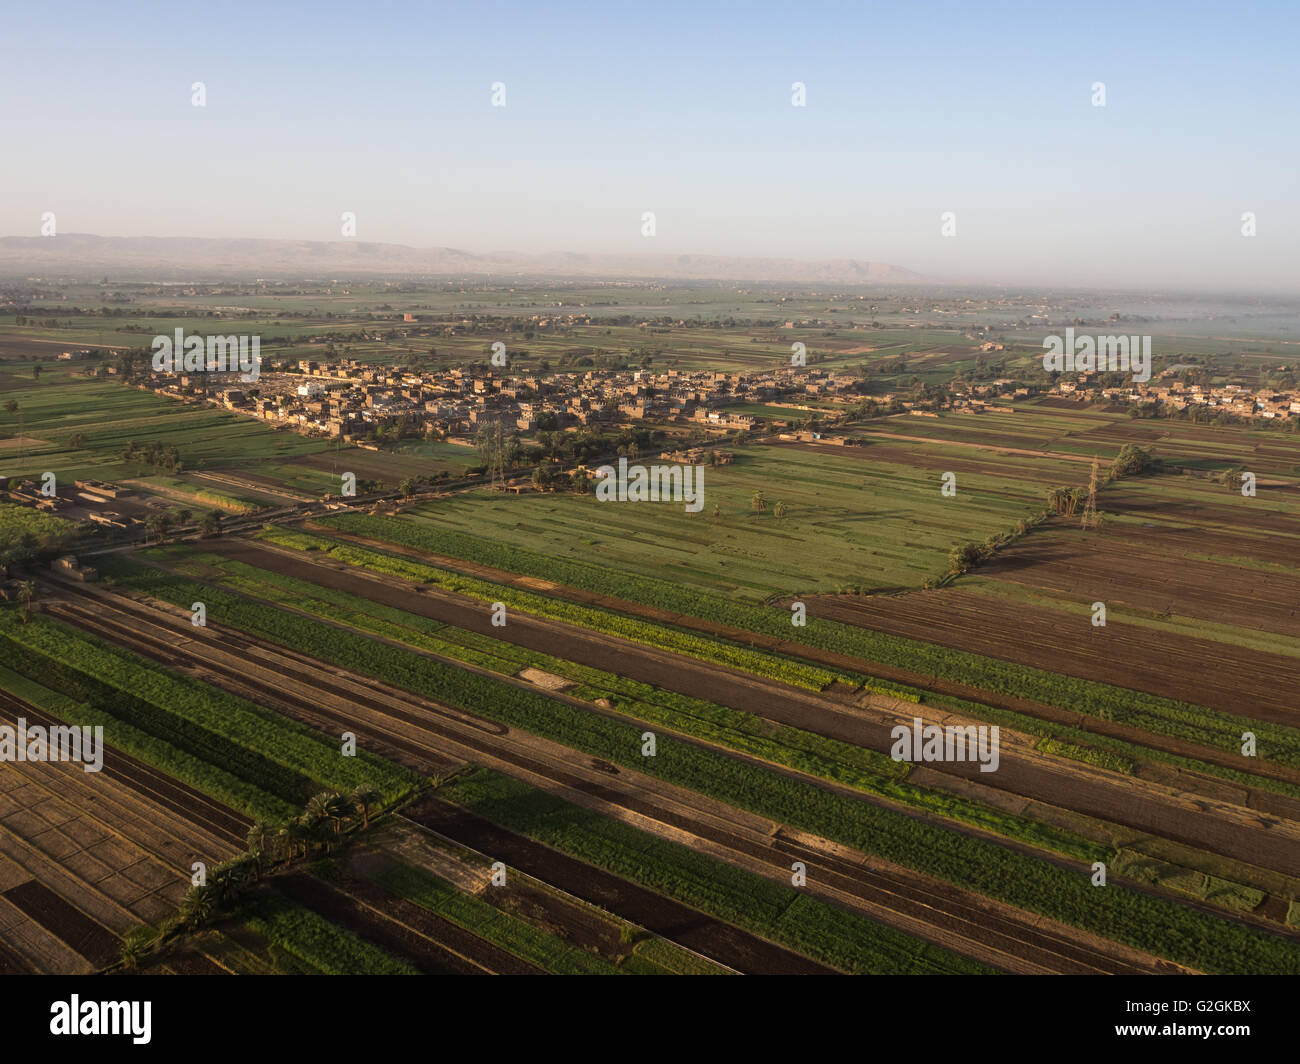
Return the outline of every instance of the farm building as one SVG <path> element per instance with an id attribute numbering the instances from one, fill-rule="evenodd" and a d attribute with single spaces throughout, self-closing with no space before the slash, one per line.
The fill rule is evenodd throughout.
<path id="1" fill-rule="evenodd" d="M 79 565 L 77 558 L 73 555 L 66 555 L 56 559 L 51 566 L 56 572 L 84 582 L 91 582 L 97 579 L 97 570 L 88 566 L 84 567 Z"/>

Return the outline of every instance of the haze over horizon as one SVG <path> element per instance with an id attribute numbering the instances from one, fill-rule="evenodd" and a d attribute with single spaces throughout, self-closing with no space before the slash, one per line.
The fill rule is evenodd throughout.
<path id="1" fill-rule="evenodd" d="M 329 2 L 302 14 L 237 2 L 196 42 L 191 19 L 162 4 L 116 12 L 79 2 L 11 13 L 7 26 L 11 59 L 0 73 L 0 91 L 13 102 L 0 116 L 10 163 L 0 175 L 0 234 L 38 236 L 43 212 L 54 211 L 59 234 L 339 241 L 341 212 L 356 212 L 356 241 L 466 250 L 475 255 L 707 256 L 886 263 L 947 283 L 1277 292 L 1300 286 L 1296 184 L 1300 156 L 1290 130 L 1299 78 L 1290 53 L 1300 17 L 1284 5 L 1256 4 L 1216 13 L 1163 3 L 1139 12 L 1111 3 L 1052 13 L 1015 3 L 989 13 L 938 2 L 896 11 L 763 3 L 731 8 L 671 4 L 646 17 L 577 4 L 549 13 L 507 1 L 488 26 L 471 11 L 398 2 L 357 10 Z M 1258 236 L 1241 236 L 1244 211 L 1256 213 Z M 956 236 L 941 236 L 941 215 L 955 212 Z M 193 82 L 205 83 L 206 107 L 191 106 Z M 806 85 L 806 107 L 791 106 L 793 82 Z M 643 211 L 655 212 L 655 236 L 642 236 Z M 493 83 L 505 83 L 505 107 L 491 106 Z M 1093 106 L 1093 83 L 1106 83 L 1106 106 Z"/>

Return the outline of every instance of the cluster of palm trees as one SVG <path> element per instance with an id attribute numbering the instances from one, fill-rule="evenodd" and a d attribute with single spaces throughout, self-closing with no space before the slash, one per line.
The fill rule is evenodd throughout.
<path id="1" fill-rule="evenodd" d="M 173 446 L 164 447 L 160 442 L 156 441 L 143 445 L 137 441 L 130 441 L 122 451 L 122 456 L 125 460 L 141 462 L 170 473 L 180 472 L 185 466 L 177 448 Z"/>
<path id="2" fill-rule="evenodd" d="M 1051 489 L 1048 493 L 1048 501 L 1051 512 L 1056 515 L 1065 516 L 1073 516 L 1081 503 L 1087 498 L 1088 490 L 1085 486 L 1077 487 L 1059 487 Z"/>
<path id="3" fill-rule="evenodd" d="M 175 527 L 184 525 L 190 521 L 193 513 L 188 509 L 181 509 L 156 512 L 149 515 L 144 522 L 147 532 L 157 536 L 159 542 L 163 542 L 170 531 Z"/>
<path id="4" fill-rule="evenodd" d="M 248 833 L 246 854 L 215 869 L 202 885 L 191 886 L 183 898 L 177 915 L 164 921 L 157 929 L 145 926 L 133 929 L 124 938 L 121 955 L 125 967 L 134 968 L 145 955 L 178 928 L 194 930 L 205 926 L 220 912 L 229 910 L 245 891 L 260 880 L 263 874 L 278 861 L 283 868 L 296 858 L 306 858 L 330 852 L 342 842 L 346 828 L 359 817 L 362 827 L 368 827 L 370 813 L 382 796 L 372 787 L 360 785 L 347 795 L 332 791 L 322 792 L 310 798 L 301 814 L 275 830 L 262 821 L 256 822 Z"/>
<path id="5" fill-rule="evenodd" d="M 248 854 L 259 863 L 280 861 L 286 864 L 297 856 L 308 857 L 314 852 L 331 849 L 341 840 L 345 824 L 359 815 L 362 821 L 362 827 L 368 827 L 370 810 L 381 797 L 373 788 L 361 785 L 347 795 L 336 792 L 321 792 L 310 799 L 301 814 L 272 833 L 264 822 L 254 823 L 247 836 Z"/>
<path id="6" fill-rule="evenodd" d="M 507 472 L 515 466 L 522 451 L 518 432 L 508 428 L 503 421 L 496 421 L 479 428 L 474 438 L 474 444 L 483 462 L 484 469 L 490 477 L 493 488 L 504 492 L 506 486 Z"/>
<path id="7" fill-rule="evenodd" d="M 761 513 L 766 511 L 768 507 L 767 501 L 762 491 L 754 491 L 751 498 L 751 507 L 754 513 Z M 779 522 L 786 516 L 787 510 L 786 504 L 782 501 L 777 501 L 773 507 L 773 515 Z"/>

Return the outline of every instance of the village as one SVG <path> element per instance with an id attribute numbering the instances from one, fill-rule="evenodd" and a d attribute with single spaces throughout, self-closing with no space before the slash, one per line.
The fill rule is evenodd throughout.
<path id="1" fill-rule="evenodd" d="M 1188 412 L 1194 420 L 1211 419 L 1221 414 L 1249 420 L 1266 422 L 1300 417 L 1300 391 L 1294 389 L 1282 391 L 1272 388 L 1230 383 L 1215 385 L 1191 383 L 1181 378 L 1179 367 L 1165 369 L 1150 382 L 1105 386 L 1099 373 L 1072 374 L 1059 380 L 1049 394 L 1083 403 L 1102 401 L 1135 404 L 1138 408 L 1149 407 L 1160 416 Z"/>
<path id="2" fill-rule="evenodd" d="M 334 363 L 304 360 L 266 370 L 253 388 L 233 374 L 151 374 L 139 386 L 186 401 L 214 404 L 302 432 L 350 442 L 416 436 L 466 442 L 484 427 L 501 425 L 523 434 L 581 426 L 677 422 L 707 430 L 751 430 L 756 416 L 735 408 L 762 404 L 788 412 L 787 421 L 839 420 L 850 403 L 860 400 L 856 378 L 849 374 L 794 368 L 755 373 L 699 372 L 601 371 L 516 375 L 491 367 L 416 372 L 344 360 Z"/>

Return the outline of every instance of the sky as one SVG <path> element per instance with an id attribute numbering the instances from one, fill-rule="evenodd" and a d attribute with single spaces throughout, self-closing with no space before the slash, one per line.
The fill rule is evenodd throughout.
<path id="1" fill-rule="evenodd" d="M 1299 5 L 1291 3 L 841 3 L 514 3 L 233 3 L 216 4 L 32 3 L 6 12 L 0 69 L 0 235 L 39 235 L 42 212 L 54 211 L 60 233 L 341 240 L 341 213 L 356 214 L 356 239 L 472 251 L 697 254 L 881 261 L 950 281 L 1294 291 L 1300 287 Z M 192 106 L 192 83 L 202 81 L 207 106 Z M 493 83 L 505 84 L 505 106 L 492 106 Z M 794 82 L 805 85 L 805 107 L 792 105 Z M 1255 236 L 1241 235 L 1246 211 L 1255 214 Z M 655 235 L 642 235 L 645 211 L 654 212 Z M 1094 106 L 1096 82 L 1105 83 L 1105 106 Z"/>

